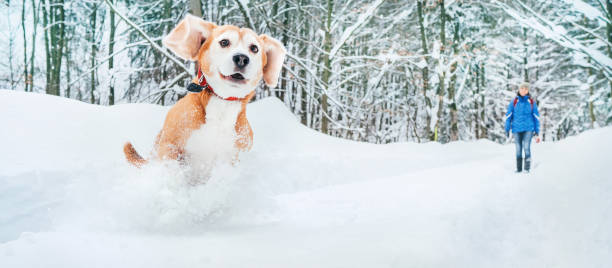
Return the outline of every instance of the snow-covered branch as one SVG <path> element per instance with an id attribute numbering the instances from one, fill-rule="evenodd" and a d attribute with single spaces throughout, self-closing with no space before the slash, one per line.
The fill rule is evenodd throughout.
<path id="1" fill-rule="evenodd" d="M 335 55 L 338 51 L 352 35 L 355 31 L 367 23 L 369 19 L 373 16 L 375 12 L 385 0 L 378 0 L 373 3 L 368 7 L 366 11 L 359 16 L 356 22 L 345 30 L 341 36 L 339 40 L 330 51 L 330 58 L 334 58 Z"/>
<path id="2" fill-rule="evenodd" d="M 151 46 L 163 55 L 169 59 L 182 69 L 182 70 L 188 74 L 190 73 L 190 70 L 185 67 L 182 62 L 181 62 L 175 57 L 169 54 L 166 50 L 162 48 L 149 37 L 143 30 L 130 20 L 123 14 L 117 10 L 117 9 L 109 0 L 105 0 L 106 4 L 123 20 L 129 25 L 137 31 L 143 38 L 149 42 Z"/>

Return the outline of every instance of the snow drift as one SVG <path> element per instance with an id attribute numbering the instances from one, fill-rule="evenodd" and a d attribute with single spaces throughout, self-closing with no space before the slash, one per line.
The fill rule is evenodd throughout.
<path id="1" fill-rule="evenodd" d="M 248 116 L 254 131 L 254 146 L 251 152 L 243 154 L 238 166 L 216 166 L 207 184 L 194 185 L 185 180 L 188 170 L 171 163 L 149 165 L 141 170 L 129 166 L 124 159 L 121 146 L 129 139 L 143 155 L 151 150 L 154 138 L 161 127 L 167 108 L 143 103 L 102 107 L 51 96 L 0 90 L 0 267 L 288 267 L 610 267 L 612 263 L 612 171 L 610 167 L 612 147 L 612 128 L 593 130 L 557 143 L 533 144 L 532 149 L 535 167 L 531 174 L 513 174 L 514 145 L 500 145 L 484 140 L 473 142 L 374 145 L 332 138 L 303 127 L 278 99 L 267 98 L 248 105 Z"/>

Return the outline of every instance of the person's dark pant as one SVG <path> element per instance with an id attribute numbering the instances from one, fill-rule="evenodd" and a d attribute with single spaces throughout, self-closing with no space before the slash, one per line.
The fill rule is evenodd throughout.
<path id="1" fill-rule="evenodd" d="M 530 170 L 530 157 L 531 159 L 530 145 L 532 137 L 532 131 L 526 131 L 524 132 L 520 132 L 514 133 L 515 144 L 516 146 L 517 170 L 518 172 L 522 171 L 523 152 L 524 152 L 525 170 Z"/>

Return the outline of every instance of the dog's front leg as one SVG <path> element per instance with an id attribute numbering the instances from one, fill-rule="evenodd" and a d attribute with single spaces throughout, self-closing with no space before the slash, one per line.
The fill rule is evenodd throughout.
<path id="1" fill-rule="evenodd" d="M 238 120 L 237 124 L 235 129 L 237 138 L 236 137 L 235 146 L 237 149 L 234 157 L 232 160 L 232 165 L 236 165 L 239 160 L 239 153 L 243 151 L 248 151 L 251 149 L 253 142 L 253 132 L 248 122 L 244 116 L 243 120 Z"/>
<path id="2" fill-rule="evenodd" d="M 246 113 L 244 109 L 238 116 L 235 128 L 236 133 L 237 137 L 235 145 L 240 151 L 248 151 L 251 149 L 253 142 L 253 132 L 251 127 L 246 117 Z"/>
<path id="3" fill-rule="evenodd" d="M 246 130 L 240 132 L 243 132 L 241 133 L 237 133 L 237 138 L 235 144 L 239 151 L 248 151 L 251 149 L 253 141 L 252 131 L 249 126 Z"/>

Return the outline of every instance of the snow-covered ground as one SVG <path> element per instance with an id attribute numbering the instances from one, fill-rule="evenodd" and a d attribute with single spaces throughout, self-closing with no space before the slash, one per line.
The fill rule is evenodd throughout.
<path id="1" fill-rule="evenodd" d="M 597 129 L 556 143 L 532 144 L 535 167 L 531 174 L 514 174 L 514 145 L 500 145 L 484 140 L 473 142 L 373 145 L 332 138 L 303 127 L 277 99 L 269 98 L 248 105 L 248 116 L 255 133 L 253 150 L 241 156 L 241 162 L 235 167 L 222 165 L 214 169 L 208 184 L 196 185 L 186 182 L 185 171 L 171 163 L 150 165 L 140 170 L 129 166 L 124 159 L 121 146 L 129 139 L 144 156 L 150 151 L 168 108 L 144 104 L 134 104 L 103 107 L 51 96 L 0 90 L 0 267 L 612 267 L 612 128 Z"/>

